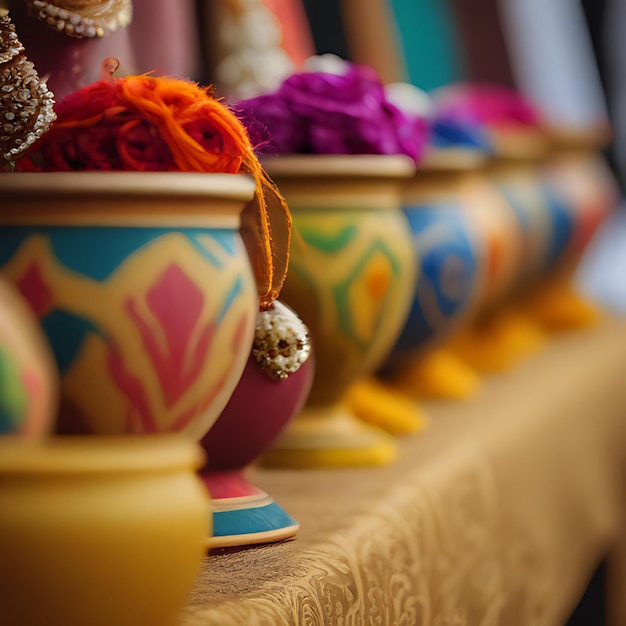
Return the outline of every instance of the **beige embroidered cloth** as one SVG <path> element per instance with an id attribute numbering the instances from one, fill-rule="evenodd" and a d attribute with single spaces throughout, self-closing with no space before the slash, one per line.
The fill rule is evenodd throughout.
<path id="1" fill-rule="evenodd" d="M 626 321 L 610 321 L 598 328 L 553 339 L 544 351 L 505 376 L 490 379 L 481 397 L 467 404 L 432 403 L 425 405 L 432 422 L 428 432 L 400 440 L 400 461 L 387 468 L 314 471 L 253 471 L 252 477 L 301 523 L 301 532 L 295 541 L 210 556 L 204 562 L 182 620 L 182 625 L 313 625 L 560 626 L 568 618 L 597 563 L 615 544 L 620 533 L 625 496 L 626 422 Z M 615 616 L 624 609 L 619 600 L 626 586 L 616 581 Z M 614 571 L 626 569 L 617 549 Z"/>

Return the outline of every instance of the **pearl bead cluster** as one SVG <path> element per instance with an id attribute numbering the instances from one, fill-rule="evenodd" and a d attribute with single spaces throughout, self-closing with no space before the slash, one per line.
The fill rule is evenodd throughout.
<path id="1" fill-rule="evenodd" d="M 28 148 L 47 131 L 50 125 L 56 118 L 53 108 L 54 104 L 53 95 L 44 82 L 40 81 L 34 66 L 23 54 L 24 49 L 18 39 L 7 12 L 1 11 L 0 16 L 0 154 L 9 162 Z"/>
<path id="2" fill-rule="evenodd" d="M 26 0 L 30 13 L 55 30 L 76 38 L 86 38 L 102 37 L 130 23 L 132 19 L 132 0 L 65 0 L 65 4 L 60 1 L 56 4 L 42 0 Z"/>
<path id="3" fill-rule="evenodd" d="M 285 379 L 291 374 L 297 371 L 309 357 L 311 353 L 311 345 L 307 327 L 290 308 L 278 301 L 274 301 L 271 308 L 258 314 L 252 351 L 253 355 L 263 371 L 276 380 Z"/>

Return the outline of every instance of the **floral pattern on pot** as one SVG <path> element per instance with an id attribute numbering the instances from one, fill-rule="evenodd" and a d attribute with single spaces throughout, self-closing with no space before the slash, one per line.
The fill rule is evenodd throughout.
<path id="1" fill-rule="evenodd" d="M 60 433 L 137 434 L 181 431 L 195 437 L 202 436 L 218 416 L 232 393 L 249 353 L 257 308 L 256 288 L 241 240 L 235 229 L 188 228 L 184 229 L 71 226 L 30 227 L 5 225 L 0 233 L 0 269 L 19 289 L 37 315 L 53 349 L 61 376 Z"/>
<path id="2" fill-rule="evenodd" d="M 281 297 L 297 311 L 310 331 L 317 365 L 312 389 L 308 399 L 308 405 L 333 403 L 339 400 L 349 385 L 357 379 L 374 371 L 386 356 L 405 320 L 414 278 L 415 264 L 405 217 L 399 210 L 360 210 L 333 206 L 301 209 L 297 205 L 292 205 L 293 222 L 303 242 L 293 247 L 288 275 Z"/>

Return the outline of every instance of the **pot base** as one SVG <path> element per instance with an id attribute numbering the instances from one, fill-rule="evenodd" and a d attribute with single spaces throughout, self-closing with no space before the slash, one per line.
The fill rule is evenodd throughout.
<path id="1" fill-rule="evenodd" d="M 525 302 L 524 307 L 529 316 L 550 333 L 573 330 L 590 328 L 597 325 L 602 319 L 603 315 L 601 309 L 595 304 L 589 301 L 575 291 L 574 287 L 568 282 L 564 281 L 560 282 L 554 281 L 536 290 Z"/>
<path id="2" fill-rule="evenodd" d="M 481 389 L 482 383 L 479 375 L 473 368 L 450 349 L 446 347 L 440 347 L 423 354 L 420 354 L 405 364 L 393 377 L 392 384 L 410 397 L 418 399 L 439 399 L 462 400 L 469 399 L 477 395 Z"/>
<path id="3" fill-rule="evenodd" d="M 246 480 L 241 471 L 205 471 L 199 476 L 211 494 L 211 507 L 213 514 L 213 535 L 207 538 L 205 545 L 207 549 L 233 547 L 278 542 L 294 537 L 299 532 L 299 524 L 266 493 Z"/>
<path id="4" fill-rule="evenodd" d="M 392 435 L 399 435 L 419 432 L 427 427 L 428 421 L 418 403 L 401 390 L 373 377 L 369 377 L 353 384 L 348 390 L 346 396 L 346 403 L 356 416 L 368 424 L 381 428 Z"/>
<path id="5" fill-rule="evenodd" d="M 341 405 L 325 407 L 306 407 L 290 425 L 278 444 L 263 457 L 262 462 L 267 466 L 297 469 L 387 465 L 395 460 L 397 452 L 394 439 L 380 429 L 365 424 L 347 408 Z"/>
<path id="6" fill-rule="evenodd" d="M 531 317 L 523 313 L 508 308 L 495 314 L 475 325 L 461 331 L 450 341 L 450 346 L 460 358 L 481 373 L 502 373 L 507 371 L 542 348 L 546 340 L 544 331 Z"/>

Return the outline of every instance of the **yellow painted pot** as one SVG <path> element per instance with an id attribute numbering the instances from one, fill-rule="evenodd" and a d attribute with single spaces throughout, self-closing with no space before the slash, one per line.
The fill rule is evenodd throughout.
<path id="1" fill-rule="evenodd" d="M 587 247 L 605 218 L 618 207 L 620 199 L 618 184 L 606 161 L 599 151 L 608 144 L 609 136 L 604 128 L 567 128 L 553 127 L 546 130 L 550 148 L 549 158 L 543 170 L 544 186 L 549 197 L 554 226 L 553 231 L 549 272 L 539 289 L 529 295 L 525 304 L 530 314 L 550 332 L 590 327 L 598 323 L 603 317 L 603 312 L 595 303 L 588 301 L 576 292 L 574 274 Z"/>
<path id="2" fill-rule="evenodd" d="M 259 301 L 248 256 L 238 231 L 241 211 L 254 192 L 254 182 L 244 175 L 134 172 L 15 173 L 0 177 L 0 273 L 17 286 L 34 311 L 54 351 L 61 378 L 59 432 L 66 434 L 144 434 L 179 431 L 200 439 L 218 417 L 233 392 L 248 359 Z"/>
<path id="3" fill-rule="evenodd" d="M 80 437 L 54 438 L 43 443 L 8 437 L 0 439 L 0 624 L 10 626 L 175 626 L 203 557 L 207 526 L 211 524 L 207 494 L 194 472 L 203 461 L 199 447 L 175 434 L 133 438 Z"/>
<path id="4" fill-rule="evenodd" d="M 307 404 L 274 449 L 266 457 L 266 462 L 276 465 L 300 466 L 366 465 L 388 463 L 394 456 L 393 441 L 381 432 L 360 422 L 343 403 L 344 395 L 351 384 L 371 374 L 381 365 L 397 338 L 407 317 L 413 293 L 416 262 L 408 223 L 401 210 L 400 181 L 414 173 L 414 163 L 406 157 L 369 155 L 349 156 L 280 156 L 265 165 L 287 200 L 293 216 L 295 229 L 288 276 L 280 297 L 299 314 L 310 330 L 316 361 L 315 377 Z"/>

